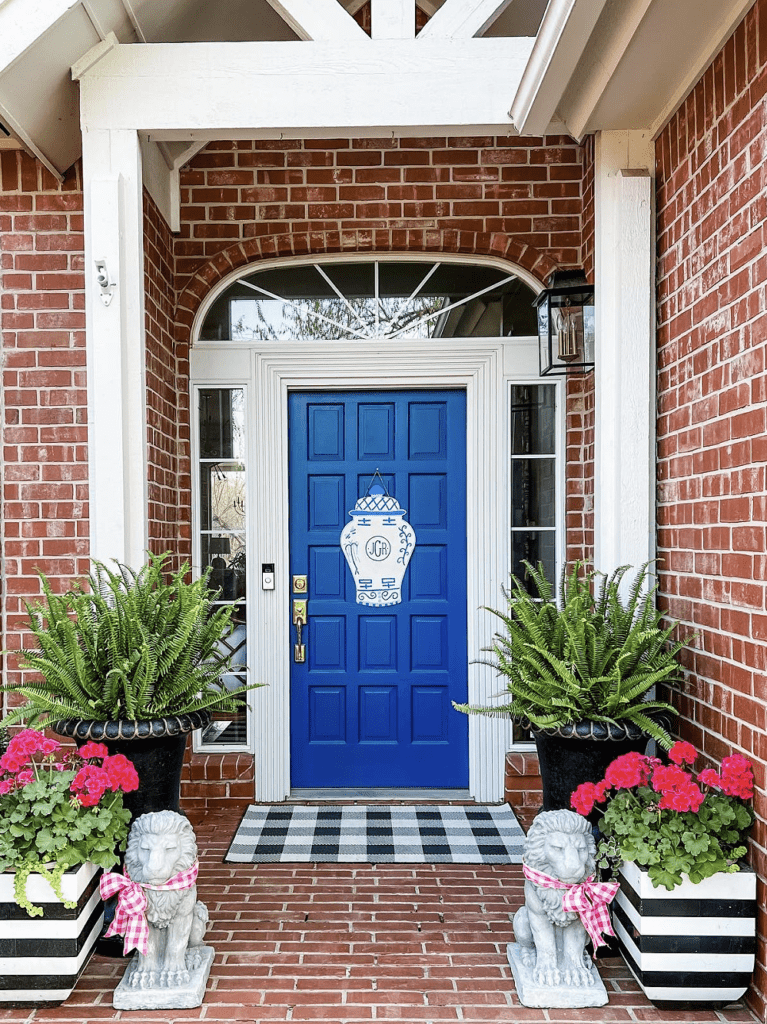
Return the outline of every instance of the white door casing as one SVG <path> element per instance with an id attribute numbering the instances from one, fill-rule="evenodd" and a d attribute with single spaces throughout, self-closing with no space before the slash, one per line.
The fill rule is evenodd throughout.
<path id="1" fill-rule="evenodd" d="M 287 403 L 289 390 L 335 390 L 457 387 L 467 390 L 467 519 L 469 702 L 486 704 L 501 687 L 492 668 L 471 663 L 488 640 L 493 627 L 483 606 L 497 606 L 501 587 L 507 580 L 509 561 L 509 481 L 507 388 L 504 373 L 504 350 L 515 348 L 515 378 L 537 378 L 535 343 L 531 340 L 513 342 L 461 340 L 434 342 L 288 344 L 258 352 L 243 345 L 222 348 L 221 343 L 197 343 L 191 359 L 193 383 L 225 383 L 230 386 L 250 385 L 253 397 L 250 403 L 251 530 L 248 566 L 250 672 L 253 680 L 270 684 L 250 695 L 255 717 L 256 800 L 281 801 L 290 791 L 289 729 L 290 629 L 288 618 L 289 596 Z M 469 785 L 472 798 L 491 802 L 503 799 L 503 761 L 511 740 L 509 723 L 504 720 L 469 718 Z M 259 572 L 262 561 L 276 563 L 275 590 L 261 590 Z"/>

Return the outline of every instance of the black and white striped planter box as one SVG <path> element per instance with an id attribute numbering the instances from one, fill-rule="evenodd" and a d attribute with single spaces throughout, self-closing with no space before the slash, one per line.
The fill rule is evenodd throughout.
<path id="1" fill-rule="evenodd" d="M 649 1000 L 660 1003 L 730 1003 L 742 997 L 749 985 L 754 967 L 756 946 L 756 874 L 748 867 L 736 873 L 721 873 L 695 884 L 686 879 L 671 891 L 653 886 L 648 874 L 631 863 L 624 863 L 619 872 L 620 889 L 612 905 L 614 927 L 625 959 Z"/>
<path id="2" fill-rule="evenodd" d="M 27 1005 L 58 1005 L 70 995 L 92 952 L 100 933 L 103 921 L 103 906 L 99 891 L 100 867 L 87 863 L 64 875 L 62 882 L 63 892 L 68 901 L 78 901 L 75 909 L 69 910 L 58 900 L 47 881 L 38 874 L 29 875 L 27 892 L 32 903 L 45 908 L 43 917 L 31 917 L 15 903 L 13 895 L 13 873 L 0 873 L 0 1007 Z"/>

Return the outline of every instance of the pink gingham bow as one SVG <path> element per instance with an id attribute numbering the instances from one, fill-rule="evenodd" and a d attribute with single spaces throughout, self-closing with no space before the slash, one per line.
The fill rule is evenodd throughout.
<path id="1" fill-rule="evenodd" d="M 544 888 L 566 889 L 562 904 L 563 910 L 578 913 L 583 924 L 594 945 L 594 949 L 601 945 L 606 945 L 602 934 L 615 935 L 611 922 L 607 905 L 612 901 L 619 888 L 618 882 L 595 882 L 592 875 L 580 883 L 566 883 L 537 871 L 523 863 L 523 874 L 533 883 Z"/>
<path id="2" fill-rule="evenodd" d="M 102 875 L 100 882 L 100 892 L 102 900 L 106 900 L 119 892 L 118 901 L 114 917 L 104 937 L 124 935 L 124 955 L 135 947 L 145 956 L 148 950 L 148 927 L 146 918 L 147 898 L 145 889 L 160 891 L 189 889 L 195 884 L 200 866 L 196 860 L 192 866 L 183 870 L 162 884 L 154 884 L 133 882 L 128 875 L 115 872 L 108 872 Z"/>

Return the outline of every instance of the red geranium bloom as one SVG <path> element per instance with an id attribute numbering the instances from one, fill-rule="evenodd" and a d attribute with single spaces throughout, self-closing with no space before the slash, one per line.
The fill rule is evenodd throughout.
<path id="1" fill-rule="evenodd" d="M 597 804 L 604 800 L 604 783 L 600 782 L 595 785 L 594 782 L 582 782 L 570 798 L 570 806 L 573 811 L 578 811 L 579 814 L 591 814 L 594 808 L 594 804 Z"/>
<path id="2" fill-rule="evenodd" d="M 689 783 L 689 777 L 685 771 L 679 766 L 665 766 L 661 765 L 654 770 L 652 781 L 652 787 L 656 792 L 663 793 L 671 789 L 683 787 Z"/>
<path id="3" fill-rule="evenodd" d="M 715 788 L 721 788 L 721 777 L 714 769 L 708 768 L 700 772 L 698 776 L 698 781 L 708 786 Z"/>
<path id="4" fill-rule="evenodd" d="M 608 786 L 618 789 L 628 789 L 648 783 L 651 769 L 650 760 L 637 752 L 630 752 L 614 760 L 608 767 L 605 773 L 605 781 Z"/>
<path id="5" fill-rule="evenodd" d="M 51 753 L 61 748 L 59 743 L 46 737 L 39 731 L 32 729 L 25 729 L 14 735 L 8 745 L 8 752 L 17 755 L 25 754 L 29 756 L 39 751 L 45 754 Z"/>
<path id="6" fill-rule="evenodd" d="M 704 799 L 704 795 L 700 789 L 692 783 L 676 788 L 670 788 L 664 791 L 658 804 L 659 810 L 669 809 L 681 812 L 693 811 L 697 813 Z"/>
<path id="7" fill-rule="evenodd" d="M 693 764 L 697 757 L 697 753 L 694 747 L 691 743 L 679 740 L 671 748 L 668 754 L 669 759 L 677 765 L 688 764 Z"/>
<path id="8" fill-rule="evenodd" d="M 108 788 L 112 791 L 132 792 L 138 788 L 139 780 L 135 768 L 125 755 L 119 754 L 104 758 L 103 768 L 108 778 Z"/>
<path id="9" fill-rule="evenodd" d="M 18 753 L 7 750 L 5 754 L 0 759 L 0 769 L 11 773 L 15 773 L 22 769 L 30 760 L 29 756 L 20 752 Z"/>
<path id="10" fill-rule="evenodd" d="M 79 748 L 79 756 L 85 760 L 93 758 L 106 758 L 109 754 L 108 747 L 104 744 L 90 741 Z"/>
<path id="11" fill-rule="evenodd" d="M 753 773 L 750 762 L 740 754 L 734 754 L 722 759 L 721 782 L 721 789 L 725 794 L 738 797 L 742 799 L 749 799 L 753 797 Z"/>
<path id="12" fill-rule="evenodd" d="M 109 778 L 106 772 L 100 767 L 89 764 L 80 769 L 70 786 L 70 790 L 83 806 L 96 806 L 109 786 Z"/>

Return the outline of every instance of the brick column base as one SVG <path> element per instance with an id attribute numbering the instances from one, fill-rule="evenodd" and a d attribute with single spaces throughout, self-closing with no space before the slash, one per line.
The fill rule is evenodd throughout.
<path id="1" fill-rule="evenodd" d="M 254 801 L 254 760 L 252 754 L 240 753 L 220 753 L 210 752 L 190 754 L 188 750 L 182 775 L 180 807 L 194 825 L 204 816 L 217 811 L 235 811 L 241 813 Z"/>
<path id="2" fill-rule="evenodd" d="M 542 805 L 542 786 L 538 758 L 536 752 L 507 752 L 505 760 L 504 796 L 506 802 L 510 805 L 522 827 L 527 830 L 536 814 Z"/>

